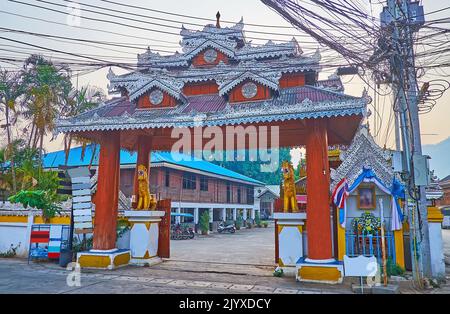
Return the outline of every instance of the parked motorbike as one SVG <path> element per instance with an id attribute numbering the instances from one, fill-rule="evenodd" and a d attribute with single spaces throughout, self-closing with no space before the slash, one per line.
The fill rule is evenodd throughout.
<path id="1" fill-rule="evenodd" d="M 235 233 L 236 229 L 235 225 L 234 224 L 224 225 L 226 224 L 222 222 L 220 223 L 219 223 L 217 231 L 220 233 L 224 232 Z"/>
<path id="2" fill-rule="evenodd" d="M 193 239 L 195 235 L 193 229 L 189 227 L 190 228 L 184 228 L 179 224 L 177 224 L 171 227 L 171 239 L 174 240 L 180 240 Z"/>

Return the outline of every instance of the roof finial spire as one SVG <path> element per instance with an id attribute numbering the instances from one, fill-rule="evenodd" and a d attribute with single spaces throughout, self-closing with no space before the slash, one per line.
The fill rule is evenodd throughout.
<path id="1" fill-rule="evenodd" d="M 219 10 L 216 14 L 216 28 L 220 28 L 220 15 L 221 17 Z"/>

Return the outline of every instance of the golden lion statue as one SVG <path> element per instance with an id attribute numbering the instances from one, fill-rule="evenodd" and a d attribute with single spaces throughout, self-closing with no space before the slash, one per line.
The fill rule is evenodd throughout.
<path id="1" fill-rule="evenodd" d="M 138 175 L 137 180 L 138 178 L 138 203 L 136 209 L 139 210 L 155 210 L 157 205 L 156 199 L 153 194 L 150 194 L 149 187 L 149 183 L 147 167 L 143 165 L 138 165 Z"/>
<path id="2" fill-rule="evenodd" d="M 287 160 L 282 162 L 283 186 L 283 203 L 284 205 L 283 212 L 299 212 L 298 207 L 296 196 L 296 190 L 294 176 L 294 170 L 291 164 Z"/>

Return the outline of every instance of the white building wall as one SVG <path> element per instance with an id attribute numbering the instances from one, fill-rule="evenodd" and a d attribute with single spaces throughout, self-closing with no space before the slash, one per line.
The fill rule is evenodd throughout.
<path id="1" fill-rule="evenodd" d="M 29 243 L 28 223 L 12 223 L 6 222 L 4 223 L 0 223 L 0 252 L 4 253 L 8 251 L 11 246 L 15 247 L 19 246 L 16 252 L 16 256 L 21 257 L 27 257 L 28 253 Z"/>

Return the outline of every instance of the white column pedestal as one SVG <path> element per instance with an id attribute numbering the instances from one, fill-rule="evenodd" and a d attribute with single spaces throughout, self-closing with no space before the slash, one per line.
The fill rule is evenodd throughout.
<path id="1" fill-rule="evenodd" d="M 226 221 L 226 208 L 223 208 L 222 211 L 222 221 Z"/>
<path id="2" fill-rule="evenodd" d="M 157 256 L 158 250 L 159 228 L 159 223 L 165 214 L 165 211 L 149 211 L 132 210 L 128 211 L 125 211 L 124 216 L 128 218 L 129 222 L 131 223 L 130 240 L 131 259 L 130 264 L 141 266 L 149 266 L 161 262 L 161 259 Z"/>
<path id="3" fill-rule="evenodd" d="M 178 225 L 181 221 L 181 217 L 180 216 L 176 216 L 175 219 L 175 221 Z M 176 208 L 176 213 L 179 214 L 181 213 L 181 208 Z"/>
<path id="4" fill-rule="evenodd" d="M 199 208 L 194 208 L 194 224 L 198 224 L 199 222 Z"/>
<path id="5" fill-rule="evenodd" d="M 303 257 L 303 226 L 306 219 L 306 213 L 274 213 L 274 217 L 277 221 L 277 225 L 279 256 L 278 263 L 279 267 L 283 269 L 284 273 L 289 276 L 295 276 L 297 262 Z"/>
<path id="6" fill-rule="evenodd" d="M 428 224 L 430 243 L 431 267 L 432 277 L 438 279 L 445 279 L 445 267 L 444 252 L 442 234 L 442 224 L 444 216 L 439 208 L 434 207 L 428 206 Z"/>

